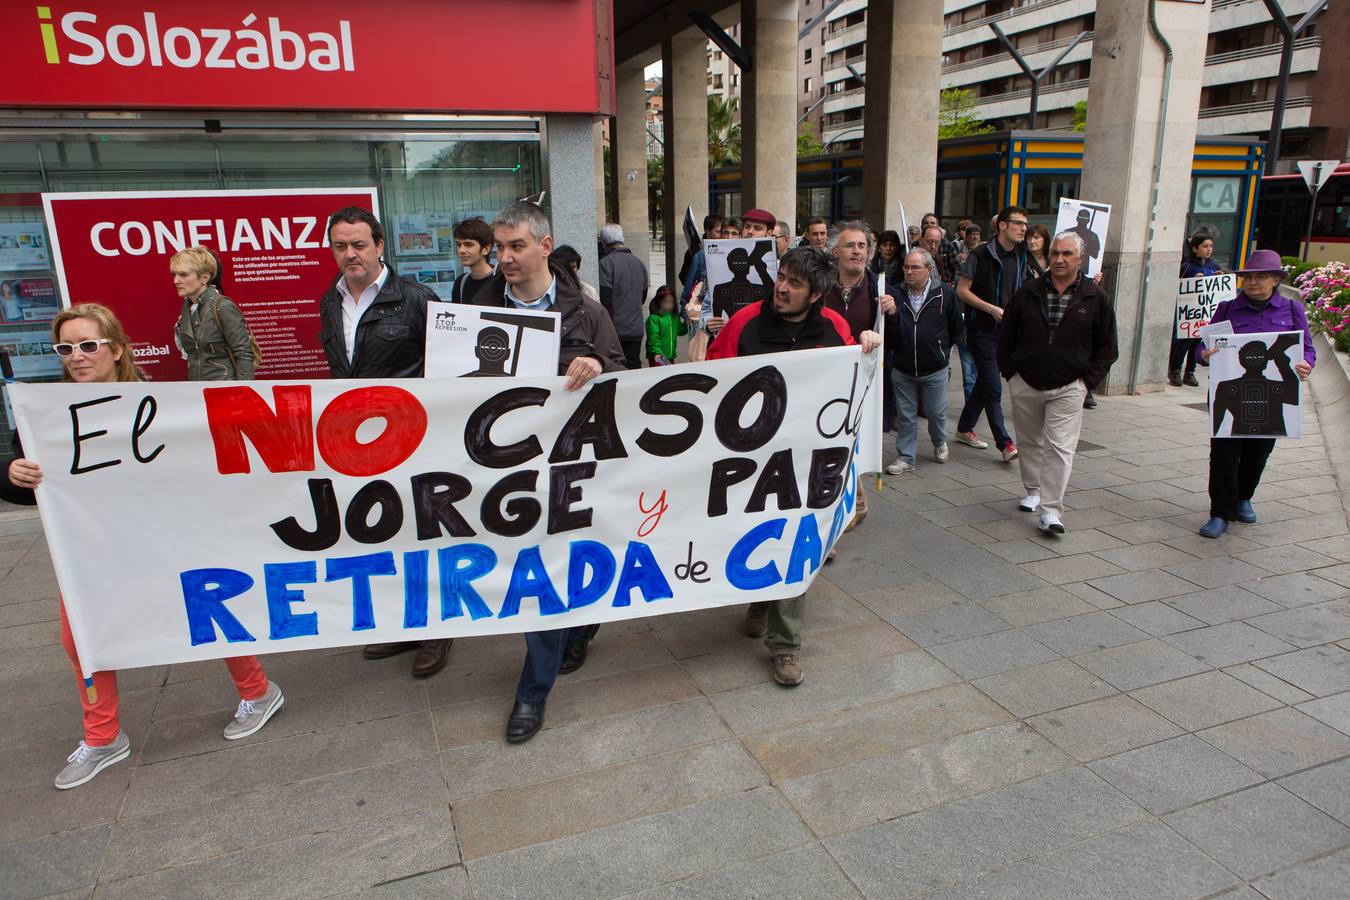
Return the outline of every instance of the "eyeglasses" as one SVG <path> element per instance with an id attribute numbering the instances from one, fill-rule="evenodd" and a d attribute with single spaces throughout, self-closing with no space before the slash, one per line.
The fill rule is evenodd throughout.
<path id="1" fill-rule="evenodd" d="M 1029 221 L 1025 220 L 1009 220 L 1005 223 L 1010 226 L 1017 226 L 1026 227 L 1029 225 Z"/>
<path id="2" fill-rule="evenodd" d="M 52 345 L 53 350 L 61 357 L 70 357 L 77 347 L 83 355 L 92 355 L 98 352 L 102 345 L 111 343 L 110 339 L 97 339 L 95 340 L 85 340 L 74 343 L 57 343 Z"/>
<path id="3" fill-rule="evenodd" d="M 903 268 L 906 271 L 924 271 L 928 269 L 928 265 L 921 264 L 919 265 L 904 265 Z"/>

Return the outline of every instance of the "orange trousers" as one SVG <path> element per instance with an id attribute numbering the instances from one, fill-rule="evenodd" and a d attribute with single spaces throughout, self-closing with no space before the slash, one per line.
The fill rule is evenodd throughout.
<path id="1" fill-rule="evenodd" d="M 93 702 L 89 700 L 63 600 L 60 604 L 61 641 L 75 670 L 83 711 L 84 741 L 92 747 L 105 746 L 115 740 L 120 730 L 119 715 L 119 701 L 116 672 L 111 671 L 97 672 L 92 675 L 97 698 Z M 242 700 L 255 700 L 264 695 L 269 685 L 262 666 L 254 656 L 224 659 Z"/>

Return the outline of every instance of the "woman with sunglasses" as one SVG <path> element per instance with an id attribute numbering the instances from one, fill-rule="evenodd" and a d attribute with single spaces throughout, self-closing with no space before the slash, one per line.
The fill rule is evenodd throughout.
<path id="1" fill-rule="evenodd" d="M 130 344 L 118 319 L 108 308 L 98 304 L 79 304 L 59 313 L 52 322 L 53 347 L 63 363 L 63 381 L 83 383 L 132 382 L 145 380 L 134 362 Z M 64 604 L 60 603 L 61 641 L 74 667 L 83 707 L 84 738 L 55 779 L 57 789 L 72 789 L 89 781 L 105 768 L 130 756 L 130 741 L 119 725 L 116 672 L 94 673 L 92 699 L 85 688 Z M 279 686 L 269 682 L 255 656 L 225 659 L 241 698 L 235 714 L 223 732 L 227 741 L 246 737 L 260 730 L 285 701 Z M 26 458 L 16 433 L 13 446 L 15 458 L 0 469 L 0 497 L 11 502 L 32 505 L 36 502 L 34 491 L 42 481 L 42 469 L 36 461 Z"/>

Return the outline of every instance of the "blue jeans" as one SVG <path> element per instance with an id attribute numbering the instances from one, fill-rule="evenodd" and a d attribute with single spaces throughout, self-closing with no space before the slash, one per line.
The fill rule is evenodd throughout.
<path id="1" fill-rule="evenodd" d="M 900 458 L 911 465 L 915 462 L 918 431 L 917 409 L 921 398 L 926 412 L 929 436 L 935 447 L 947 443 L 946 433 L 948 370 L 944 368 L 925 376 L 913 376 L 892 369 L 892 382 L 898 409 L 896 433 L 896 445 Z"/>
<path id="2" fill-rule="evenodd" d="M 958 349 L 962 375 L 964 398 L 968 405 L 977 379 L 977 369 L 974 357 L 966 343 L 958 345 Z"/>
<path id="3" fill-rule="evenodd" d="M 571 639 L 582 634 L 587 626 L 526 633 L 524 637 L 527 647 L 527 653 L 517 688 L 517 698 L 524 702 L 535 704 L 545 701 L 557 678 L 565 649 Z"/>
<path id="4" fill-rule="evenodd" d="M 967 333 L 967 344 L 977 370 L 975 385 L 959 419 L 958 430 L 963 433 L 973 431 L 982 412 L 986 415 L 996 446 L 1001 450 L 1012 441 L 1005 425 L 1001 402 L 1002 390 L 1002 381 L 997 364 L 998 336 L 996 332 L 970 329 Z"/>

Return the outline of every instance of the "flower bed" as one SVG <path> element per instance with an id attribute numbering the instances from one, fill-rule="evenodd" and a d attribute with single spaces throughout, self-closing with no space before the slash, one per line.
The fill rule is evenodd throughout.
<path id="1" fill-rule="evenodd" d="M 1293 282 L 1304 300 L 1310 326 L 1313 331 L 1320 331 L 1326 334 L 1337 350 L 1350 353 L 1350 267 L 1341 262 L 1331 262 L 1298 275 Z"/>

